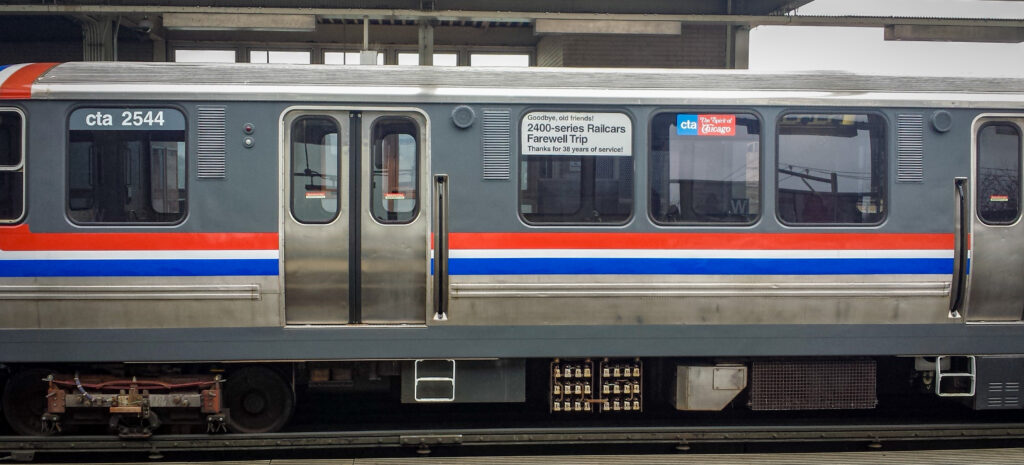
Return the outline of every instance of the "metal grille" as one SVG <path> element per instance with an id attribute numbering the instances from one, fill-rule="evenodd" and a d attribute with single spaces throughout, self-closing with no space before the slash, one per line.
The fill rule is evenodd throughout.
<path id="1" fill-rule="evenodd" d="M 900 114 L 897 118 L 897 131 L 898 157 L 897 182 L 923 182 L 923 135 L 924 117 L 920 114 Z"/>
<path id="2" fill-rule="evenodd" d="M 506 109 L 483 109 L 483 135 L 482 139 L 483 165 L 483 180 L 508 180 L 510 176 L 510 165 L 511 125 L 510 111 Z"/>
<path id="3" fill-rule="evenodd" d="M 752 362 L 750 401 L 752 410 L 864 409 L 874 408 L 877 404 L 876 389 L 876 364 L 874 360 L 770 360 Z"/>
<path id="4" fill-rule="evenodd" d="M 1020 400 L 1019 396 L 1020 386 L 1019 382 L 992 382 L 988 384 L 987 401 L 986 407 L 991 408 L 1016 408 L 1020 406 Z"/>
<path id="5" fill-rule="evenodd" d="M 198 178 L 205 179 L 222 179 L 226 177 L 226 146 L 225 127 L 226 111 L 224 106 L 199 106 L 198 111 Z"/>

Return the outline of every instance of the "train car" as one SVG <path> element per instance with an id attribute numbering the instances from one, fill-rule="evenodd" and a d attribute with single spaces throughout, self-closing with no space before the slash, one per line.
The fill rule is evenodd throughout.
<path id="1" fill-rule="evenodd" d="M 146 437 L 164 425 L 197 424 L 209 431 L 272 432 L 285 427 L 293 411 L 318 389 L 385 392 L 394 404 L 521 403 L 546 415 L 614 422 L 655 412 L 865 409 L 909 395 L 976 409 L 1019 409 L 1024 369 L 1024 225 L 1020 224 L 1024 80 L 665 70 L 497 69 L 118 63 L 19 64 L 0 68 L 0 362 L 3 368 L 3 414 L 14 433 L 51 434 L 76 425 L 102 424 L 127 437 Z"/>

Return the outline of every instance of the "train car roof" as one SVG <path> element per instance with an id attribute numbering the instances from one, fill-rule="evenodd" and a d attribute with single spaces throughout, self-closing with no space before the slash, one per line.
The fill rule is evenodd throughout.
<path id="1" fill-rule="evenodd" d="M 31 85 L 32 99 L 73 99 L 282 100 L 346 102 L 420 102 L 427 101 L 513 103 L 654 103 L 658 104 L 719 103 L 800 102 L 828 102 L 833 105 L 844 100 L 859 105 L 871 102 L 939 103 L 1020 108 L 1024 100 L 1024 78 L 925 77 L 870 75 L 836 72 L 804 73 L 768 73 L 744 70 L 595 69 L 583 68 L 503 68 L 368 66 L 78 62 L 55 65 L 38 76 Z"/>

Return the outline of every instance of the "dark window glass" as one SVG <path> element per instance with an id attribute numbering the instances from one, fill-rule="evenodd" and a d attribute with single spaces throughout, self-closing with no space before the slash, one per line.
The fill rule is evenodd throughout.
<path id="1" fill-rule="evenodd" d="M 292 214 L 297 221 L 304 223 L 328 223 L 335 219 L 339 211 L 340 194 L 339 185 L 339 131 L 337 123 L 332 118 L 322 117 L 301 117 L 292 124 L 291 141 L 291 159 L 292 173 L 291 206 Z"/>
<path id="2" fill-rule="evenodd" d="M 22 154 L 21 144 L 22 140 L 22 122 L 20 113 L 0 111 L 0 167 L 14 167 L 20 165 Z"/>
<path id="3" fill-rule="evenodd" d="M 667 113 L 656 116 L 652 122 L 650 189 L 652 218 L 659 223 L 674 223 L 723 222 L 748 223 L 755 221 L 761 211 L 759 194 L 760 122 L 755 116 L 748 114 L 723 114 Z"/>
<path id="4" fill-rule="evenodd" d="M 371 211 L 375 219 L 382 223 L 409 223 L 417 216 L 419 191 L 418 148 L 418 133 L 416 123 L 409 118 L 388 118 L 375 121 L 372 132 L 371 203 Z"/>
<path id="5" fill-rule="evenodd" d="M 999 224 L 1007 224 L 1015 222 L 1020 214 L 1020 193 L 1021 133 L 1017 127 L 1006 123 L 984 125 L 978 135 L 977 160 L 977 209 L 979 217 L 986 223 Z"/>
<path id="6" fill-rule="evenodd" d="M 21 218 L 24 206 L 23 195 L 24 190 L 22 172 L 14 171 L 0 171 L 0 221 L 10 222 L 15 221 Z"/>
<path id="7" fill-rule="evenodd" d="M 22 165 L 23 152 L 22 147 L 22 118 L 20 114 L 12 111 L 0 111 L 0 223 L 11 223 L 20 220 L 24 212 L 24 169 Z"/>
<path id="8" fill-rule="evenodd" d="M 524 155 L 521 162 L 520 211 L 523 218 L 529 223 L 580 223 L 595 222 L 622 223 L 628 220 L 632 212 L 633 198 L 633 169 L 632 158 L 628 156 L 577 156 L 555 155 Z"/>
<path id="9" fill-rule="evenodd" d="M 869 114 L 786 114 L 778 122 L 778 216 L 784 223 L 870 224 L 880 222 L 885 216 L 886 188 L 886 122 L 881 116 Z"/>
<path id="10" fill-rule="evenodd" d="M 68 172 L 68 205 L 70 219 L 80 223 L 171 223 L 181 220 L 185 215 L 187 195 L 186 186 L 187 172 L 184 116 L 175 109 L 156 109 L 139 112 L 103 109 L 80 109 L 73 113 L 71 127 L 77 128 L 85 118 L 77 115 L 94 113 L 114 114 L 111 125 L 96 124 L 94 129 L 73 129 L 69 131 Z M 139 118 L 133 122 L 131 118 L 133 112 Z M 175 129 L 160 129 L 161 126 Z"/>

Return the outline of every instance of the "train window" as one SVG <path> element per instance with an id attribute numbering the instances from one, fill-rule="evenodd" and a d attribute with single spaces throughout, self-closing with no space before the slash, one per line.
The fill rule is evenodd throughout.
<path id="1" fill-rule="evenodd" d="M 24 192 L 23 133 L 23 120 L 20 113 L 0 110 L 0 223 L 12 223 L 20 220 L 24 212 Z"/>
<path id="2" fill-rule="evenodd" d="M 180 111 L 167 108 L 81 108 L 72 112 L 69 123 L 68 166 L 68 208 L 70 220 L 80 223 L 174 223 L 184 218 L 187 198 L 186 183 L 187 178 L 185 117 Z"/>
<path id="3" fill-rule="evenodd" d="M 877 224 L 885 217 L 887 148 L 885 119 L 878 115 L 859 113 L 829 114 L 786 113 L 778 122 L 777 137 L 777 205 L 779 218 L 783 223 L 812 224 Z"/>
<path id="4" fill-rule="evenodd" d="M 659 114 L 652 120 L 650 156 L 650 213 L 655 222 L 666 224 L 685 223 L 739 223 L 748 224 L 756 220 L 760 213 L 760 123 L 756 116 L 749 114 L 705 114 L 672 112 Z"/>
<path id="5" fill-rule="evenodd" d="M 633 193 L 632 120 L 624 113 L 562 112 L 535 111 L 525 114 L 521 121 L 519 213 L 525 222 L 534 224 L 593 223 L 622 224 L 630 219 L 633 207 Z"/>
<path id="6" fill-rule="evenodd" d="M 977 210 L 979 218 L 987 224 L 1009 224 L 1015 222 L 1020 215 L 1021 169 L 1021 132 L 1016 126 L 1006 123 L 993 123 L 982 126 L 977 138 Z"/>
<path id="7" fill-rule="evenodd" d="M 297 118 L 292 124 L 291 147 L 292 183 L 290 205 L 293 217 L 301 223 L 329 223 L 338 216 L 340 201 L 339 178 L 339 129 L 337 123 L 331 118 L 319 116 Z"/>
<path id="8" fill-rule="evenodd" d="M 389 224 L 408 223 L 414 220 L 418 212 L 419 173 L 418 164 L 418 132 L 416 123 L 408 118 L 387 117 L 375 121 L 372 130 L 371 205 L 372 216 L 379 222 Z"/>

